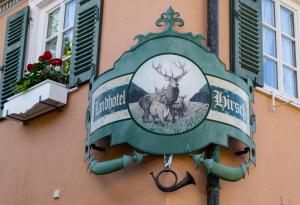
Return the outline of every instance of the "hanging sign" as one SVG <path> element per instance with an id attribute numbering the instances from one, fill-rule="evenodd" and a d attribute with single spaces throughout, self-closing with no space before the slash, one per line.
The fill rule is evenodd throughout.
<path id="1" fill-rule="evenodd" d="M 120 57 L 115 63 L 113 68 L 97 77 L 93 76 L 90 83 L 89 99 L 90 103 L 87 114 L 87 122 L 88 136 L 86 149 L 87 153 L 87 158 L 91 158 L 89 150 L 92 145 L 102 138 L 109 136 L 111 145 L 126 143 L 142 153 L 168 156 L 176 154 L 188 154 L 212 144 L 229 147 L 229 137 L 238 140 L 250 149 L 250 160 L 255 163 L 255 145 L 252 139 L 252 135 L 255 130 L 255 118 L 251 107 L 253 99 L 251 83 L 246 82 L 226 69 L 224 64 L 202 44 L 203 36 L 177 32 L 173 28 L 175 24 L 183 27 L 183 20 L 178 18 L 179 14 L 170 8 L 157 22 L 158 27 L 166 23 L 166 29 L 159 33 L 151 33 L 137 36 L 138 43 Z M 89 166 L 94 170 L 103 170 L 99 173 L 107 173 L 122 168 L 115 165 L 116 161 L 109 165 L 97 164 L 93 159 Z M 123 164 L 141 160 L 142 155 L 136 153 L 133 158 L 126 157 L 119 161 L 119 166 L 126 166 Z M 201 161 L 199 157 L 193 157 L 197 161 Z"/>

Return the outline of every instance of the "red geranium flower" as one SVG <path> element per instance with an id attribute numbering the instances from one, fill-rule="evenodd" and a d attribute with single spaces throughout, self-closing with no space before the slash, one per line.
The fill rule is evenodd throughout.
<path id="1" fill-rule="evenodd" d="M 59 58 L 54 58 L 50 60 L 49 63 L 54 66 L 61 66 L 62 64 L 62 60 Z"/>
<path id="2" fill-rule="evenodd" d="M 52 53 L 49 51 L 45 51 L 43 55 L 45 60 L 50 60 L 52 57 Z"/>
<path id="3" fill-rule="evenodd" d="M 28 64 L 27 66 L 27 70 L 30 71 L 33 69 L 34 69 L 35 65 L 36 64 Z"/>
<path id="4" fill-rule="evenodd" d="M 45 55 L 41 55 L 40 57 L 39 55 L 38 61 L 45 61 L 46 60 L 44 56 Z"/>
<path id="5" fill-rule="evenodd" d="M 62 66 L 63 61 L 61 60 L 63 59 L 57 58 L 57 64 L 58 66 Z"/>

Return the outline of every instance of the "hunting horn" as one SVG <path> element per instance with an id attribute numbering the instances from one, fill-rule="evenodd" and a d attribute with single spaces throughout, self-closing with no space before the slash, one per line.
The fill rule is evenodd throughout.
<path id="1" fill-rule="evenodd" d="M 153 179 L 155 182 L 157 186 L 161 191 L 166 192 L 172 192 L 184 187 L 190 184 L 196 184 L 194 179 L 192 175 L 188 172 L 186 172 L 186 176 L 178 183 L 178 177 L 176 173 L 173 170 L 169 169 L 163 169 L 165 170 L 161 170 L 156 177 L 155 177 L 153 172 L 149 173 L 152 175 Z M 173 184 L 169 186 L 165 186 L 161 184 L 159 179 L 161 174 L 165 172 L 171 173 L 174 175 L 175 179 L 174 183 Z"/>

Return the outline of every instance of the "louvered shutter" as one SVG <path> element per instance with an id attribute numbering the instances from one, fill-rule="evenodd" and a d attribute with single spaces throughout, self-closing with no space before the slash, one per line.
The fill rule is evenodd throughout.
<path id="1" fill-rule="evenodd" d="M 231 47 L 232 51 L 232 62 L 233 72 L 237 75 L 246 80 L 249 79 L 253 80 L 254 84 L 259 86 L 263 86 L 263 77 L 262 54 L 262 21 L 261 0 L 232 0 L 232 13 L 231 17 L 232 27 L 232 43 Z"/>
<path id="2" fill-rule="evenodd" d="M 75 34 L 72 53 L 70 73 L 70 87 L 77 85 L 89 80 L 91 76 L 94 69 L 98 68 L 98 63 L 99 55 L 101 22 L 102 4 L 102 0 L 77 0 L 76 9 Z"/>
<path id="3" fill-rule="evenodd" d="M 3 61 L 3 68 L 1 73 L 0 92 L 0 116 L 2 116 L 2 111 L 4 104 L 8 98 L 14 95 L 14 90 L 16 83 L 23 75 L 24 64 L 26 47 L 27 35 L 28 26 L 29 22 L 29 7 L 27 7 L 13 15 L 7 18 L 6 32 Z"/>

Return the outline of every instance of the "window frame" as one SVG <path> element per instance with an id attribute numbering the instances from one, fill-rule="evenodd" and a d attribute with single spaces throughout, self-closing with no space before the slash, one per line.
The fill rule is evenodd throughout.
<path id="1" fill-rule="evenodd" d="M 56 47 L 57 57 L 62 58 L 62 54 L 63 34 L 75 28 L 75 23 L 72 27 L 64 28 L 65 12 L 66 4 L 73 0 L 33 0 L 29 5 L 31 12 L 31 17 L 32 19 L 29 31 L 28 45 L 26 53 L 26 64 L 36 62 L 39 56 L 44 52 L 46 48 L 46 41 L 54 38 L 52 37 L 47 38 L 48 22 L 49 14 L 59 8 L 60 8 L 59 21 L 60 21 L 59 26 L 59 31 L 57 35 L 57 43 Z M 66 61 L 71 59 L 71 56 L 69 56 L 61 60 Z"/>
<path id="2" fill-rule="evenodd" d="M 299 22 L 300 14 L 300 7 L 295 1 L 291 0 L 271 0 L 274 2 L 275 16 L 274 14 L 275 20 L 275 28 L 263 22 L 261 27 L 270 29 L 275 32 L 276 42 L 275 40 L 276 46 L 276 58 L 270 55 L 263 53 L 263 57 L 270 59 L 277 64 L 276 68 L 277 72 L 277 89 L 270 86 L 264 83 L 264 87 L 261 88 L 257 87 L 256 89 L 261 92 L 271 95 L 273 95 L 277 98 L 285 102 L 287 102 L 296 107 L 300 108 L 300 48 L 299 44 L 300 42 L 300 35 L 299 31 L 300 25 L 299 26 L 300 20 Z M 282 62 L 282 45 L 281 40 L 282 36 L 288 36 L 282 32 L 280 28 L 280 11 L 281 7 L 285 8 L 293 12 L 294 19 L 294 36 L 293 40 L 295 43 L 295 54 L 296 67 L 290 66 L 286 66 L 286 64 Z M 283 66 L 285 66 L 292 70 L 296 72 L 296 76 L 297 80 L 296 79 L 297 87 L 296 85 L 297 93 L 297 97 L 292 96 L 284 92 L 283 83 Z M 291 39 L 290 37 L 287 38 Z"/>
<path id="3" fill-rule="evenodd" d="M 63 46 L 63 40 L 64 34 L 73 29 L 74 32 L 75 25 L 75 21 L 73 25 L 74 26 L 72 26 L 65 28 L 64 29 L 65 21 L 66 5 L 72 1 L 74 1 L 74 3 L 76 3 L 75 0 L 60 0 L 60 3 L 53 8 L 50 8 L 52 9 L 46 11 L 45 22 L 44 27 L 45 25 L 44 32 L 44 37 L 43 46 L 43 50 L 46 50 L 47 41 L 48 42 L 56 38 L 57 38 L 56 53 L 58 58 L 60 58 L 64 61 L 70 60 L 71 56 L 70 56 L 63 58 L 63 50 L 62 52 Z M 47 37 L 48 28 L 49 18 L 49 14 L 57 10 L 58 9 L 60 10 L 59 15 L 59 23 L 58 32 L 56 35 L 49 37 Z"/>

